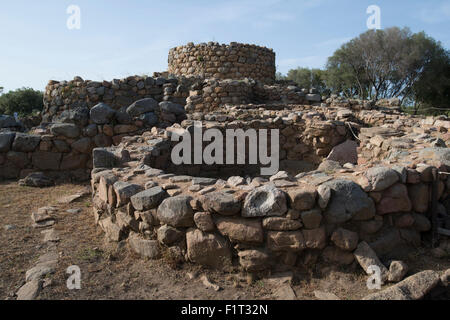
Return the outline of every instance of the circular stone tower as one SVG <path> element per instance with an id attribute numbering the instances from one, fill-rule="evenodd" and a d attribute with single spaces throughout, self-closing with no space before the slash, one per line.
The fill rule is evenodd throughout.
<path id="1" fill-rule="evenodd" d="M 174 48 L 169 51 L 169 64 L 168 73 L 178 76 L 197 76 L 205 78 L 228 79 L 240 80 L 246 78 L 250 78 L 269 84 L 274 82 L 276 69 L 275 64 L 275 54 L 273 50 L 265 47 L 261 47 L 254 45 L 235 43 L 234 42 L 227 45 L 211 42 L 195 45 L 192 43 Z"/>

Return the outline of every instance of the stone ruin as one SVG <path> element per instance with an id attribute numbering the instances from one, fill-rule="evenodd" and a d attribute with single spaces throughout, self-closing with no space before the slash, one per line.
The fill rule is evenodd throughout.
<path id="1" fill-rule="evenodd" d="M 168 72 L 103 82 L 86 81 L 78 77 L 71 81 L 50 81 L 45 91 L 43 123 L 26 134 L 12 131 L 0 133 L 0 178 L 25 178 L 22 183 L 34 184 L 33 172 L 52 178 L 91 179 L 95 221 L 111 241 L 127 240 L 131 248 L 143 257 L 154 259 L 170 254 L 178 262 L 189 262 L 220 268 L 233 265 L 252 272 L 314 264 L 318 261 L 339 265 L 350 265 L 356 260 L 368 274 L 370 265 L 379 265 L 385 281 L 399 281 L 402 277 L 383 263 L 402 255 L 405 250 L 440 240 L 442 250 L 450 250 L 448 239 L 450 226 L 450 151 L 447 147 L 450 135 L 450 120 L 445 117 L 423 117 L 406 115 L 386 101 L 383 105 L 333 96 L 328 99 L 289 83 L 275 82 L 275 55 L 272 50 L 251 45 L 210 43 L 197 45 L 191 44 L 170 50 Z M 271 177 L 260 177 L 258 165 L 174 165 L 169 157 L 173 148 L 172 135 L 191 131 L 195 121 L 202 121 L 203 129 L 278 129 L 280 133 L 280 171 Z"/>

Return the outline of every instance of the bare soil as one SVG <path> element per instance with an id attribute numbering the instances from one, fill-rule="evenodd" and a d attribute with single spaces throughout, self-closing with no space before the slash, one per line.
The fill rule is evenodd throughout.
<path id="1" fill-rule="evenodd" d="M 234 300 L 275 299 L 280 298 L 276 293 L 278 285 L 266 280 L 260 280 L 241 273 L 236 269 L 229 272 L 208 270 L 188 263 L 177 265 L 165 259 L 154 261 L 142 259 L 130 251 L 125 243 L 116 244 L 106 242 L 102 231 L 95 225 L 89 195 L 69 204 L 59 204 L 58 200 L 65 196 L 73 195 L 83 191 L 90 186 L 67 184 L 44 189 L 21 187 L 15 182 L 1 182 L 0 189 L 0 299 L 15 299 L 15 293 L 25 282 L 25 272 L 34 266 L 39 256 L 54 248 L 54 245 L 44 244 L 42 230 L 32 227 L 31 213 L 41 207 L 54 206 L 58 208 L 56 216 L 57 222 L 54 227 L 61 239 L 55 246 L 60 257 L 55 274 L 48 276 L 45 287 L 37 299 L 50 300 L 104 300 L 115 299 L 176 300 L 189 299 Z M 359 299 L 370 293 L 366 286 L 367 277 L 356 263 L 350 267 L 342 268 L 317 265 L 311 270 L 297 270 L 292 285 L 298 299 L 316 299 L 313 291 L 318 290 L 332 293 L 343 299 Z M 425 250 L 419 250 L 406 261 L 412 273 L 427 269 L 444 270 L 450 268 L 450 261 L 435 259 Z M 69 276 L 66 272 L 67 268 L 73 265 L 79 266 L 81 271 L 81 290 L 68 290 L 66 283 Z M 220 286 L 221 290 L 217 291 L 206 287 L 199 278 L 205 274 L 211 282 Z M 81 209 L 80 213 L 67 213 L 66 209 Z M 195 274 L 199 276 L 191 280 L 187 274 Z M 5 230 L 8 225 L 14 229 Z"/>

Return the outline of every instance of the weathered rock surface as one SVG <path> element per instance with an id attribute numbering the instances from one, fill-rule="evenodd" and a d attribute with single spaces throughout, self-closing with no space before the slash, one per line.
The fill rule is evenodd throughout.
<path id="1" fill-rule="evenodd" d="M 117 207 L 121 207 L 129 202 L 131 197 L 136 194 L 143 191 L 143 187 L 139 185 L 127 183 L 128 182 L 116 181 L 113 186 L 116 194 L 117 202 Z"/>
<path id="2" fill-rule="evenodd" d="M 286 231 L 282 232 L 270 231 L 267 234 L 267 246 L 270 250 L 275 251 L 287 251 L 298 252 L 306 248 L 305 240 L 301 231 Z"/>
<path id="3" fill-rule="evenodd" d="M 27 177 L 19 181 L 19 185 L 24 186 L 35 187 L 40 188 L 52 186 L 55 184 L 53 180 L 45 175 L 44 173 L 40 172 L 30 173 Z"/>
<path id="4" fill-rule="evenodd" d="M 241 209 L 241 202 L 237 200 L 234 196 L 226 193 L 220 192 L 214 192 L 204 195 L 200 200 L 202 204 L 203 209 L 211 213 L 215 213 L 227 216 L 235 215 L 239 213 Z"/>
<path id="5" fill-rule="evenodd" d="M 356 259 L 361 266 L 368 275 L 372 275 L 372 272 L 370 272 L 370 267 L 375 266 L 379 267 L 381 272 L 381 279 L 384 283 L 388 278 L 388 272 L 387 268 L 383 265 L 376 254 L 370 246 L 365 242 L 361 242 L 358 246 L 356 250 L 354 251 L 354 255 Z"/>
<path id="6" fill-rule="evenodd" d="M 358 184 L 348 180 L 334 180 L 324 184 L 332 190 L 332 197 L 324 214 L 328 223 L 343 223 L 352 219 L 357 220 L 369 220 L 375 216 L 375 206 L 373 201 L 361 188 Z"/>
<path id="7" fill-rule="evenodd" d="M 216 221 L 217 228 L 221 233 L 229 238 L 233 242 L 256 243 L 263 243 L 263 231 L 261 221 L 257 220 L 253 220 L 240 218 L 235 218 L 219 217 Z"/>
<path id="8" fill-rule="evenodd" d="M 128 242 L 132 250 L 141 256 L 144 257 L 151 259 L 157 259 L 161 257 L 158 241 L 154 240 L 147 240 L 143 239 L 136 235 L 135 235 L 128 237 Z"/>
<path id="9" fill-rule="evenodd" d="M 165 199 L 158 208 L 157 213 L 158 219 L 164 224 L 174 227 L 190 227 L 194 226 L 194 212 L 190 204 L 192 198 L 188 196 L 178 196 Z"/>
<path id="10" fill-rule="evenodd" d="M 388 188 L 398 181 L 399 177 L 398 173 L 394 170 L 390 168 L 384 167 L 374 167 L 376 168 L 371 168 L 365 173 L 365 177 L 367 180 L 367 184 L 362 183 L 363 188 L 367 191 L 375 191 L 375 192 L 384 190 Z"/>
<path id="11" fill-rule="evenodd" d="M 271 217 L 263 219 L 263 225 L 264 229 L 274 231 L 294 231 L 299 229 L 302 227 L 302 223 L 298 220 L 293 220 L 285 218 L 277 217 Z"/>
<path id="12" fill-rule="evenodd" d="M 67 138 L 75 138 L 79 137 L 81 133 L 79 128 L 75 124 L 63 123 L 56 123 L 58 124 L 53 124 L 50 128 L 51 131 L 54 135 L 59 136 L 57 135 L 63 136 Z"/>
<path id="13" fill-rule="evenodd" d="M 130 198 L 132 204 L 135 209 L 139 211 L 145 211 L 157 208 L 162 201 L 167 197 L 167 193 L 160 187 L 154 187 L 141 192 L 134 195 Z"/>
<path id="14" fill-rule="evenodd" d="M 42 289 L 42 280 L 33 280 L 29 282 L 28 282 L 19 289 L 17 293 L 17 300 L 35 300 L 38 296 Z"/>
<path id="15" fill-rule="evenodd" d="M 299 189 L 294 189 L 287 191 L 293 208 L 299 211 L 303 211 L 312 209 L 315 205 L 317 194 L 317 192 L 315 188 L 311 186 L 306 186 Z"/>
<path id="16" fill-rule="evenodd" d="M 205 232 L 210 232 L 214 230 L 215 229 L 215 225 L 211 215 L 209 212 L 196 212 L 194 216 L 194 221 L 198 229 L 199 229 Z"/>
<path id="17" fill-rule="evenodd" d="M 339 228 L 333 232 L 331 239 L 337 247 L 347 251 L 351 251 L 355 250 L 358 244 L 359 237 L 357 233 L 341 228 Z"/>
<path id="18" fill-rule="evenodd" d="M 405 279 L 397 284 L 379 292 L 368 295 L 362 300 L 419 300 L 423 298 L 428 293 L 438 285 L 440 281 L 439 273 L 435 271 L 428 270 L 416 274 Z"/>
<path id="19" fill-rule="evenodd" d="M 402 261 L 392 261 L 389 268 L 389 272 L 388 281 L 391 282 L 400 282 L 408 272 L 408 266 Z"/>
<path id="20" fill-rule="evenodd" d="M 334 147 L 329 155 L 327 159 L 330 160 L 339 162 L 342 165 L 347 164 L 345 163 L 357 164 L 358 158 L 357 149 L 358 145 L 357 142 L 351 140 L 347 140 L 347 141 L 341 144 Z"/>
<path id="21" fill-rule="evenodd" d="M 276 216 L 280 216 L 284 215 L 287 211 L 286 197 L 285 194 L 274 186 L 269 184 L 265 186 L 255 189 L 248 194 L 244 202 L 242 210 L 242 217 L 253 217 Z"/>
<path id="22" fill-rule="evenodd" d="M 199 264 L 209 266 L 215 268 L 227 266 L 231 261 L 231 252 L 224 238 L 220 235 L 209 233 L 205 233 L 198 229 L 191 229 L 186 233 L 187 249 L 187 254 L 190 261 Z"/>
<path id="23" fill-rule="evenodd" d="M 90 119 L 96 124 L 106 124 L 110 123 L 113 118 L 115 114 L 115 110 L 111 108 L 111 107 L 104 103 L 100 103 L 93 107 L 90 111 Z"/>
<path id="24" fill-rule="evenodd" d="M 256 250 L 245 250 L 238 253 L 240 265 L 244 268 L 244 270 L 252 272 L 253 271 L 261 271 L 267 269 L 269 266 L 270 260 L 270 256 L 266 251 L 260 250 L 254 249 Z"/>

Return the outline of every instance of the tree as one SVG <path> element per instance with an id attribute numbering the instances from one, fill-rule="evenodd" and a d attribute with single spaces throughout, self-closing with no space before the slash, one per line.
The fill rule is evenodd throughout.
<path id="1" fill-rule="evenodd" d="M 12 115 L 16 112 L 22 116 L 28 115 L 36 111 L 41 111 L 43 108 L 43 92 L 35 90 L 31 88 L 23 88 L 13 91 L 11 91 L 0 96 L 0 114 L 7 114 Z"/>
<path id="2" fill-rule="evenodd" d="M 365 99 L 399 98 L 402 103 L 413 101 L 419 97 L 417 85 L 422 78 L 422 85 L 434 72 L 440 72 L 449 55 L 447 51 L 443 49 L 440 43 L 429 37 L 423 32 L 414 34 L 407 28 L 402 29 L 395 27 L 384 30 L 370 30 L 345 44 L 330 57 L 327 63 L 326 84 L 334 92 L 341 92 L 345 95 Z M 441 86 L 447 78 L 443 73 L 441 82 L 434 84 Z M 434 92 L 442 92 L 441 88 Z M 419 96 L 424 97 L 424 92 Z"/>
<path id="3" fill-rule="evenodd" d="M 293 69 L 288 72 L 286 79 L 294 81 L 301 88 L 309 89 L 316 88 L 321 94 L 326 90 L 326 86 L 324 81 L 325 77 L 325 71 L 318 69 L 300 68 L 296 68 L 298 69 Z"/>
<path id="4" fill-rule="evenodd" d="M 450 56 L 449 51 L 442 48 L 434 39 L 428 38 L 424 34 L 419 34 L 416 41 L 422 44 L 426 49 L 427 56 L 426 63 L 422 72 L 411 88 L 410 102 L 413 106 L 415 115 L 420 111 L 426 112 L 428 114 L 439 114 L 446 110 L 450 111 Z"/>

